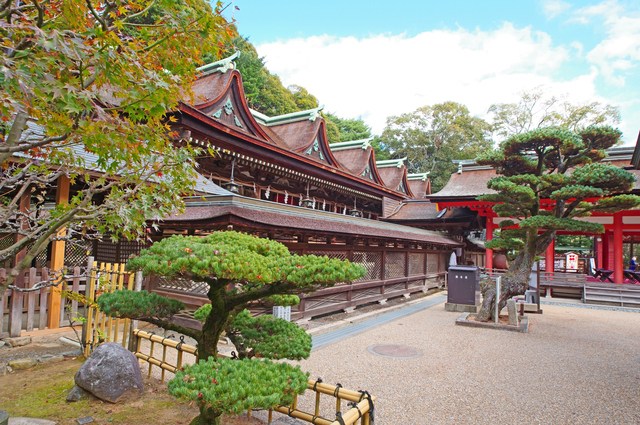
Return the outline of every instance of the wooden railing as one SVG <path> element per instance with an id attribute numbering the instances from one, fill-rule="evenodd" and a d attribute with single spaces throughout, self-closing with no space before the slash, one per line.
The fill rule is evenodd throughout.
<path id="1" fill-rule="evenodd" d="M 284 406 L 278 405 L 268 411 L 268 423 L 272 422 L 273 411 L 279 412 L 302 421 L 320 425 L 355 425 L 360 418 L 362 425 L 371 425 L 375 398 L 366 392 L 354 391 L 343 388 L 339 385 L 328 385 L 319 380 L 315 381 L 309 380 L 307 389 L 315 393 L 315 403 L 313 413 L 305 412 L 298 408 L 298 396 L 294 395 L 294 403 L 290 406 Z M 197 348 L 191 345 L 185 344 L 182 336 L 178 342 L 173 336 L 165 337 L 136 329 L 132 332 L 136 338 L 134 353 L 138 359 L 145 361 L 149 364 L 148 377 L 151 378 L 153 366 L 161 368 L 161 382 L 165 381 L 165 371 L 174 373 L 183 366 L 183 353 L 194 355 L 197 362 Z M 320 415 L 321 395 L 329 396 L 335 398 L 335 419 L 327 419 Z M 171 363 L 167 356 L 167 349 L 177 350 L 175 364 Z M 150 341 L 150 347 L 147 353 L 143 352 L 143 340 Z M 155 348 L 156 344 L 161 346 L 161 357 L 157 357 Z M 342 408 L 343 401 L 348 402 L 347 408 L 343 413 Z M 218 353 L 219 356 L 230 357 L 226 354 Z M 251 416 L 251 411 L 247 411 L 248 416 Z"/>
<path id="2" fill-rule="evenodd" d="M 12 336 L 20 336 L 22 331 L 28 332 L 45 329 L 47 325 L 49 312 L 47 300 L 51 291 L 62 291 L 61 305 L 59 322 L 61 327 L 82 324 L 86 320 L 90 322 L 89 334 L 85 332 L 83 342 L 91 345 L 100 340 L 114 341 L 120 338 L 115 324 L 117 320 L 104 317 L 94 308 L 89 308 L 81 300 L 85 298 L 93 302 L 100 293 L 126 287 L 132 290 L 133 275 L 124 271 L 124 264 L 97 263 L 93 262 L 90 271 L 76 267 L 68 269 L 67 277 L 63 283 L 55 287 L 48 287 L 35 291 L 26 292 L 7 290 L 2 296 L 0 302 L 0 336 L 5 330 Z M 31 268 L 24 271 L 22 288 L 31 288 L 38 282 L 47 281 L 51 273 L 48 268 Z M 6 269 L 0 269 L 0 279 L 6 275 Z M 101 281 L 103 287 L 98 287 Z"/>
<path id="3" fill-rule="evenodd" d="M 325 255 L 331 258 L 351 261 L 366 268 L 366 275 L 357 281 L 344 283 L 309 294 L 300 294 L 301 304 L 292 308 L 291 316 L 292 320 L 297 320 L 343 310 L 348 311 L 360 305 L 376 302 L 382 302 L 387 299 L 420 292 L 444 286 L 446 272 L 445 267 L 450 252 L 402 249 L 381 247 L 339 247 L 335 246 L 298 244 L 290 251 L 299 254 Z M 195 307 L 208 303 L 206 284 L 179 279 L 154 278 L 150 280 L 149 290 L 181 301 L 188 305 Z"/>
<path id="4" fill-rule="evenodd" d="M 48 309 L 47 300 L 51 289 L 43 288 L 39 290 L 27 292 L 8 290 L 0 296 L 0 335 L 6 329 L 11 336 L 19 336 L 23 330 L 29 332 L 37 329 L 42 330 L 47 326 Z M 84 311 L 84 307 L 72 297 L 68 300 L 63 297 L 60 304 L 66 307 L 60 309 L 60 315 L 59 320 L 60 326 L 70 326 L 68 315 L 73 318 Z M 86 277 L 80 276 L 81 270 L 78 266 L 69 270 L 70 278 L 64 279 L 67 290 L 77 294 L 86 295 L 87 290 L 86 283 Z M 46 268 L 30 268 L 23 272 L 23 288 L 32 288 L 36 283 L 48 280 L 50 271 Z M 6 269 L 0 269 L 0 279 L 6 276 Z"/>

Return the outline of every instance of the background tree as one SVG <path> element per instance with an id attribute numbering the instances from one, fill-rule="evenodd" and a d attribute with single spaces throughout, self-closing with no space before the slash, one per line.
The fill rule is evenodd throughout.
<path id="1" fill-rule="evenodd" d="M 539 129 L 513 136 L 502 143 L 498 149 L 486 152 L 475 159 L 478 164 L 492 166 L 500 176 L 492 178 L 486 186 L 497 193 L 481 196 L 479 200 L 496 203 L 493 209 L 498 216 L 511 218 L 500 223 L 501 230 L 495 233 L 493 240 L 486 243 L 487 248 L 516 252 L 515 258 L 503 279 L 499 299 L 499 308 L 505 307 L 508 298 L 523 294 L 528 288 L 530 272 L 536 257 L 544 252 L 559 230 L 590 233 L 604 233 L 604 225 L 578 220 L 595 212 L 611 213 L 640 206 L 640 197 L 623 193 L 632 190 L 635 180 L 634 176 L 623 169 L 610 164 L 597 162 L 606 156 L 605 149 L 617 144 L 621 135 L 619 130 L 606 126 L 588 128 L 574 132 L 565 129 L 552 127 Z M 483 301 L 481 309 L 477 316 L 479 320 L 489 320 L 494 314 L 496 291 L 494 286 L 483 286 Z M 543 206 L 541 200 L 550 200 L 553 206 L 549 209 Z"/>
<path id="2" fill-rule="evenodd" d="M 312 292 L 324 286 L 331 286 L 337 282 L 356 280 L 364 274 L 364 268 L 349 262 L 324 257 L 291 255 L 286 247 L 278 242 L 235 232 L 217 232 L 205 237 L 194 237 L 172 236 L 156 243 L 136 257 L 129 260 L 128 269 L 141 270 L 145 275 L 186 278 L 196 282 L 206 282 L 209 286 L 208 297 L 211 303 L 211 312 L 206 316 L 201 332 L 177 326 L 164 318 L 168 315 L 156 315 L 149 307 L 153 302 L 135 299 L 136 295 L 125 293 L 104 294 L 97 300 L 105 313 L 123 317 L 142 319 L 192 337 L 198 341 L 200 358 L 216 357 L 219 338 L 233 314 L 243 310 L 250 302 L 280 294 L 293 294 L 303 292 Z"/>
<path id="3" fill-rule="evenodd" d="M 592 125 L 617 125 L 620 121 L 620 115 L 619 108 L 611 105 L 603 105 L 598 102 L 594 102 L 575 105 L 563 100 L 559 97 L 546 94 L 541 86 L 529 91 L 522 92 L 520 100 L 516 103 L 501 104 L 493 104 L 487 112 L 494 114 L 492 123 L 497 134 L 503 138 L 545 127 L 554 126 L 565 128 L 572 131 L 576 131 Z"/>
<path id="4" fill-rule="evenodd" d="M 141 0 L 102 2 L 87 0 L 0 1 L 0 42 L 2 46 L 0 82 L 0 154 L 2 202 L 0 209 L 0 233 L 17 235 L 16 241 L 0 251 L 0 261 L 13 257 L 19 251 L 26 250 L 26 255 L 9 272 L 0 285 L 0 295 L 51 241 L 94 230 L 134 237 L 142 235 L 146 219 L 182 208 L 179 193 L 188 192 L 193 185 L 192 148 L 173 149 L 165 116 L 188 93 L 203 51 L 217 52 L 221 41 L 226 37 L 227 25 L 220 12 L 201 0 Z M 68 203 L 51 209 L 43 207 L 51 198 L 51 189 L 62 175 L 71 180 L 75 192 Z M 32 198 L 29 210 L 20 210 L 20 201 Z M 90 178 L 86 169 L 102 172 L 100 177 Z M 67 228 L 65 237 L 60 231 Z"/>
<path id="5" fill-rule="evenodd" d="M 331 137 L 329 141 L 331 143 L 344 142 L 349 141 L 366 139 L 372 136 L 370 127 L 361 119 L 346 119 L 340 118 L 334 114 L 330 113 L 325 114 L 325 119 L 327 122 L 327 128 L 329 122 L 334 123 L 338 131 L 338 138 Z"/>
<path id="6" fill-rule="evenodd" d="M 457 159 L 472 159 L 481 152 L 491 147 L 491 143 L 487 138 L 491 129 L 490 125 L 481 119 L 470 115 L 468 110 L 465 106 L 455 102 L 447 102 L 430 106 L 422 107 L 411 113 L 389 117 L 379 143 L 387 147 L 393 158 L 407 157 L 407 166 L 410 173 L 430 172 L 430 178 L 434 192 L 439 190 L 445 185 L 455 168 L 450 160 Z"/>

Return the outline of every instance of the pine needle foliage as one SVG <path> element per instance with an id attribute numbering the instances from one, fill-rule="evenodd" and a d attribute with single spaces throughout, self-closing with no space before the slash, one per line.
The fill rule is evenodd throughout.
<path id="1" fill-rule="evenodd" d="M 202 414 L 191 423 L 219 423 L 219 417 L 224 413 L 239 414 L 248 409 L 269 409 L 278 404 L 293 404 L 293 395 L 303 393 L 307 387 L 309 374 L 301 371 L 299 366 L 294 367 L 286 363 L 274 363 L 268 360 L 238 360 L 209 358 L 193 365 L 182 368 L 168 384 L 169 394 L 196 403 Z"/>
<path id="2" fill-rule="evenodd" d="M 151 318 L 169 318 L 185 308 L 185 305 L 181 301 L 161 296 L 155 293 L 150 293 L 145 290 L 138 292 L 127 290 L 120 290 L 110 293 L 105 293 L 98 297 L 96 302 L 103 313 L 109 316 L 134 319 Z"/>
<path id="3" fill-rule="evenodd" d="M 228 327 L 226 333 L 237 349 L 239 358 L 256 358 L 303 360 L 309 357 L 312 346 L 312 337 L 296 324 L 270 315 L 264 315 L 255 318 L 245 309 L 234 317 Z"/>

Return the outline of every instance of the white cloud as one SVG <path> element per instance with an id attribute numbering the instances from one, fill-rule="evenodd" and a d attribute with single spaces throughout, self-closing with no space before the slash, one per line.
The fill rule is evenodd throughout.
<path id="1" fill-rule="evenodd" d="M 596 96 L 594 81 L 600 72 L 595 68 L 587 69 L 584 74 L 568 80 L 558 78 L 560 68 L 572 58 L 569 50 L 554 45 L 548 34 L 534 31 L 530 27 L 519 29 L 505 22 L 500 29 L 492 31 L 469 31 L 465 29 L 426 31 L 414 37 L 388 34 L 374 35 L 360 39 L 353 37 L 340 38 L 326 35 L 294 39 L 255 46 L 260 55 L 265 57 L 268 69 L 279 75 L 285 85 L 296 84 L 303 86 L 325 104 L 325 110 L 346 118 L 361 117 L 378 135 L 382 132 L 387 117 L 413 111 L 419 107 L 451 100 L 467 105 L 472 114 L 485 117 L 490 104 L 518 101 L 518 93 L 542 85 L 555 94 L 568 94 L 567 100 L 574 102 L 600 101 L 608 104 L 612 101 Z"/>
<path id="2" fill-rule="evenodd" d="M 571 8 L 571 4 L 562 1 L 556 0 L 545 0 L 543 3 L 543 11 L 547 19 L 552 19 L 570 8 Z"/>
<path id="3" fill-rule="evenodd" d="M 591 23 L 595 21 L 601 21 L 607 36 L 586 54 L 586 59 L 592 63 L 598 66 L 607 83 L 620 87 L 625 85 L 626 78 L 617 71 L 624 71 L 637 67 L 640 57 L 640 11 L 629 11 L 615 0 L 609 0 L 602 3 L 577 10 L 572 21 L 583 23 Z"/>

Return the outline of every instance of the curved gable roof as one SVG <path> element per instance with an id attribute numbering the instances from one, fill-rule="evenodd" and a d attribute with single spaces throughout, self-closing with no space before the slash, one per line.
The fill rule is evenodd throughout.
<path id="1" fill-rule="evenodd" d="M 386 187 L 400 193 L 412 198 L 414 197 L 407 180 L 407 169 L 404 163 L 406 157 L 404 158 L 391 160 L 377 161 L 376 164 L 376 168 Z"/>
<path id="2" fill-rule="evenodd" d="M 369 143 L 370 139 L 364 139 L 356 141 L 336 143 L 328 145 L 332 153 L 343 168 L 354 175 L 381 185 L 384 185 L 383 181 L 378 172 L 375 163 L 375 154 L 374 150 Z"/>
<path id="3" fill-rule="evenodd" d="M 412 193 L 414 194 L 414 199 L 420 199 L 425 198 L 426 194 L 430 194 L 431 185 L 430 187 L 430 180 L 427 178 L 428 172 L 424 173 L 412 174 L 407 174 L 407 180 Z"/>
<path id="4" fill-rule="evenodd" d="M 278 141 L 274 140 L 256 121 L 247 105 L 241 80 L 241 76 L 238 71 L 234 70 L 230 72 L 215 72 L 202 76 L 193 85 L 194 97 L 192 106 L 202 113 L 224 125 L 235 130 L 252 136 L 268 143 L 278 145 Z"/>
<path id="5" fill-rule="evenodd" d="M 282 124 L 275 123 L 267 128 L 272 131 L 283 141 L 284 147 L 293 152 L 313 159 L 317 161 L 336 168 L 342 169 L 338 161 L 332 153 L 327 142 L 326 131 L 326 125 L 323 119 L 319 119 L 309 114 L 316 110 L 301 111 L 299 120 L 295 121 L 289 121 Z"/>

